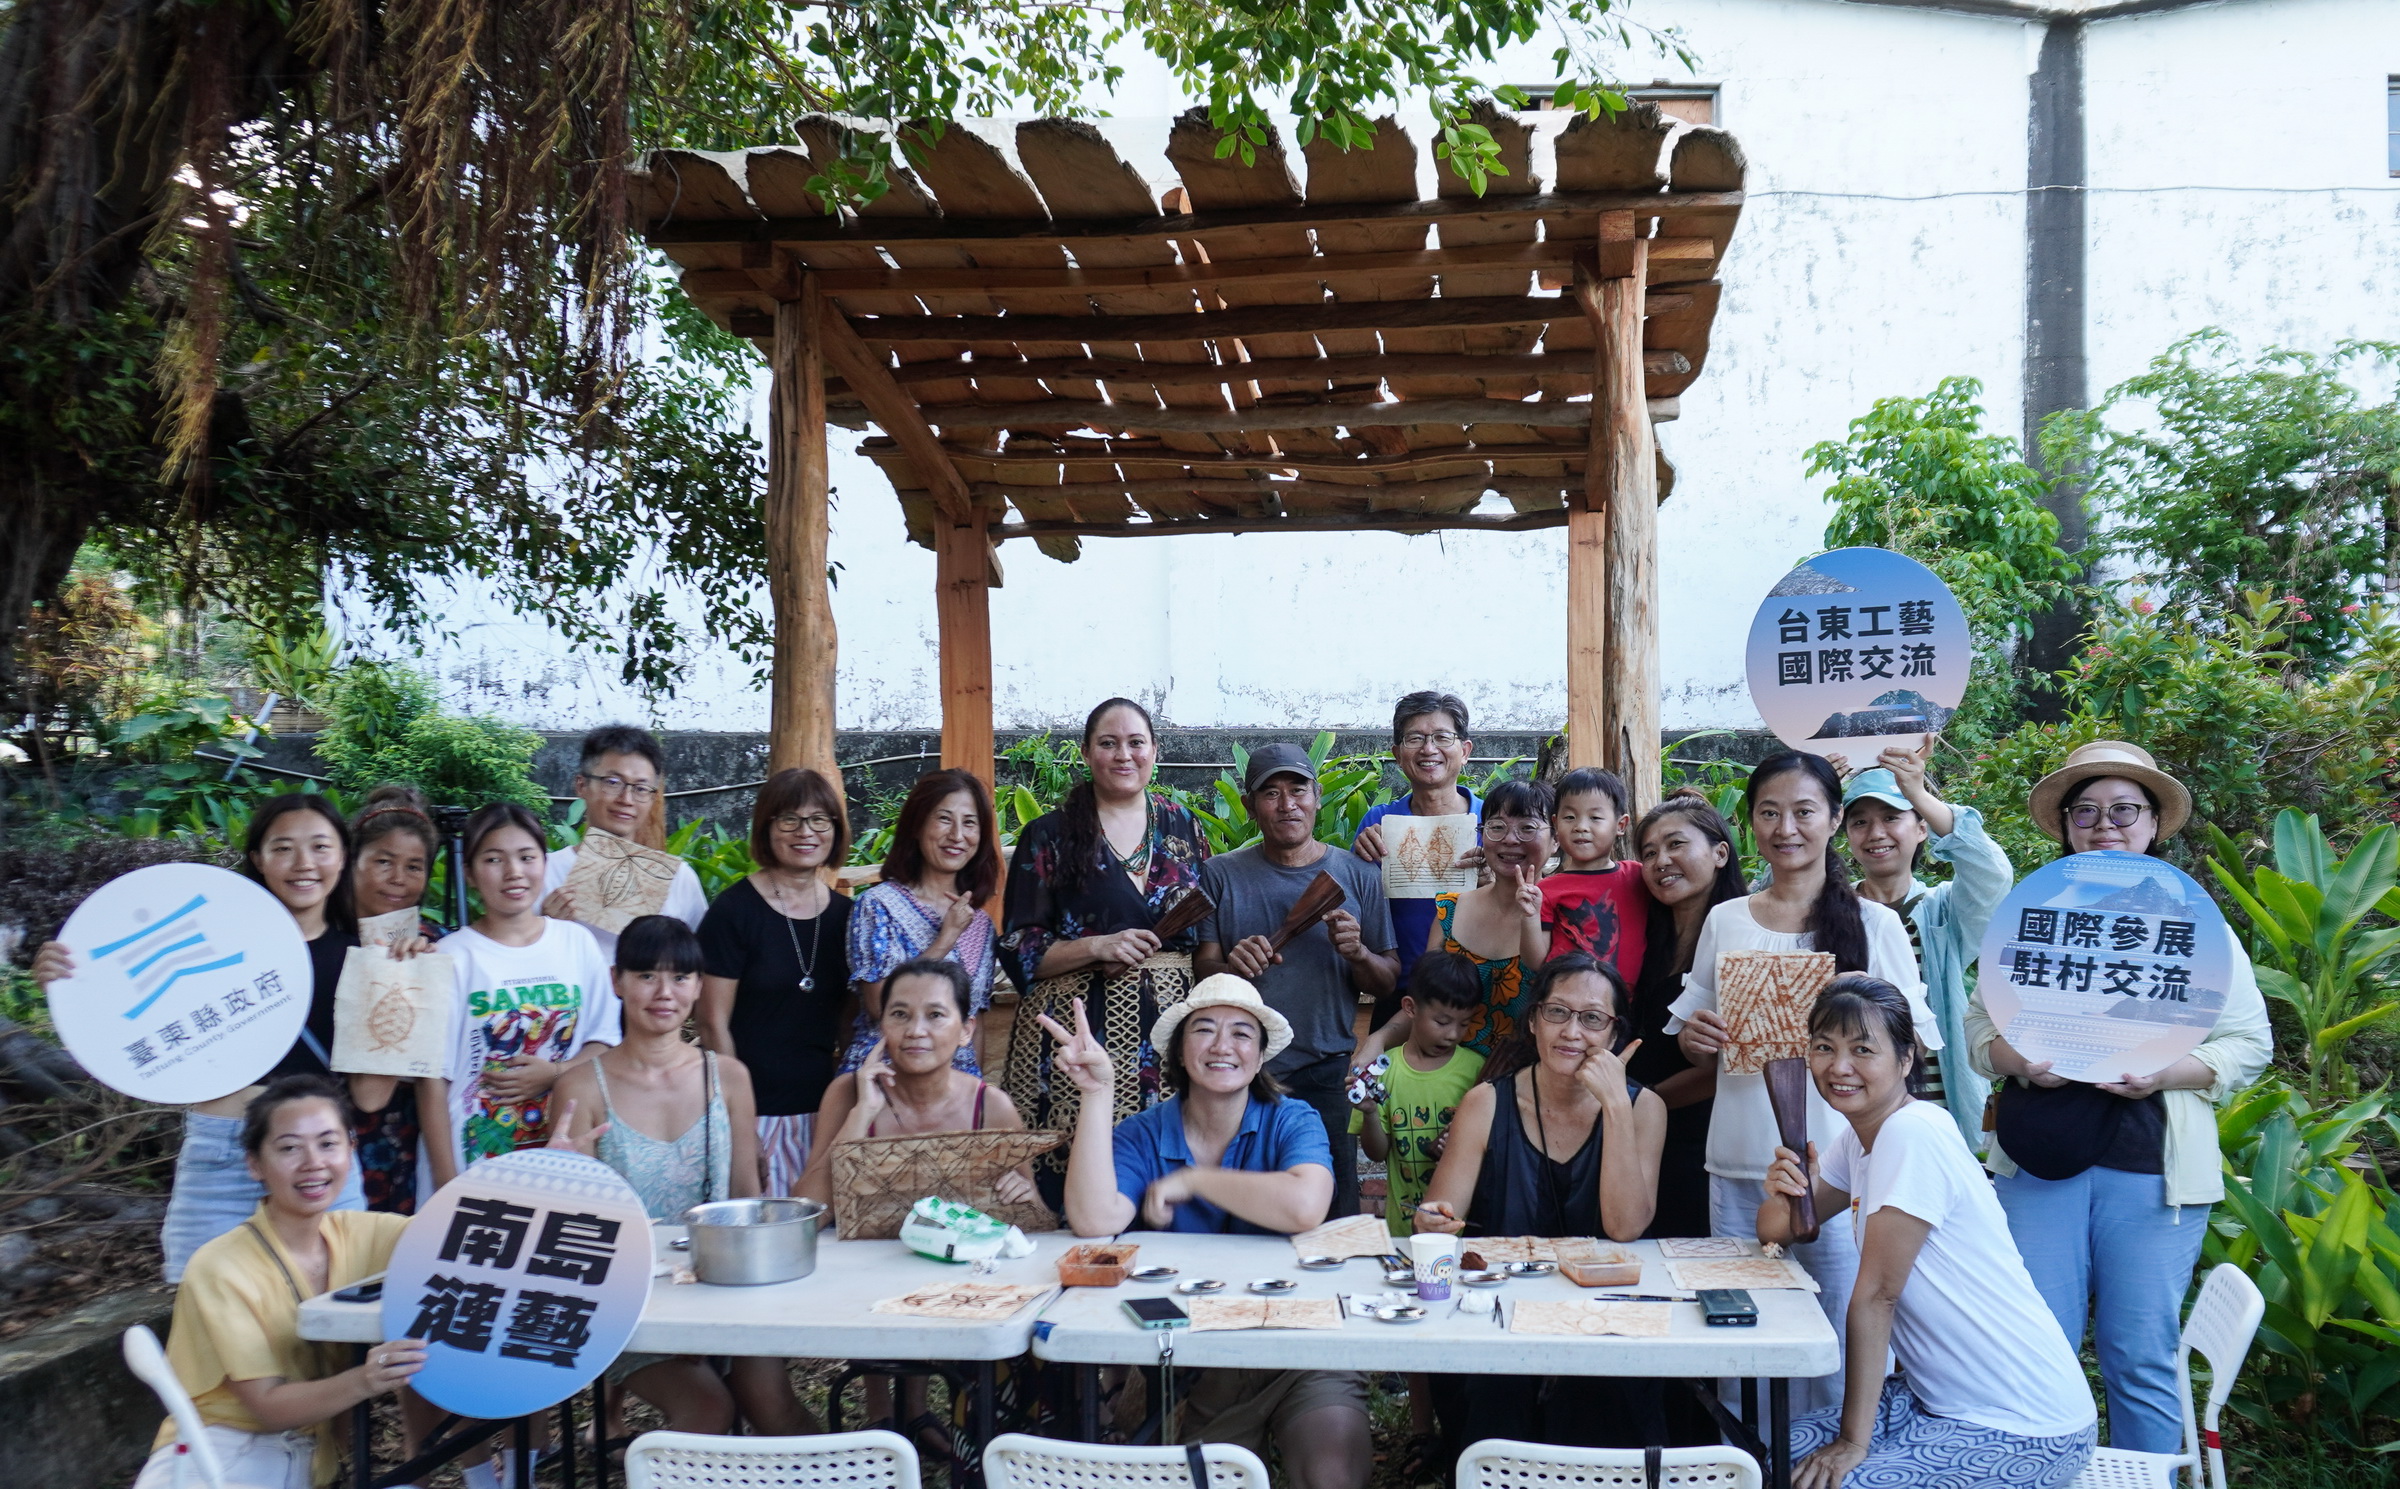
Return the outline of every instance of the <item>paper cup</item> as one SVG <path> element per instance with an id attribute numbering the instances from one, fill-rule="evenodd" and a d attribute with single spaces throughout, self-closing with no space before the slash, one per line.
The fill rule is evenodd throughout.
<path id="1" fill-rule="evenodd" d="M 1457 1239 L 1445 1234 L 1417 1234 L 1408 1238 L 1409 1253 L 1413 1264 L 1417 1296 L 1421 1300 L 1440 1300 L 1449 1298 L 1456 1264 Z"/>

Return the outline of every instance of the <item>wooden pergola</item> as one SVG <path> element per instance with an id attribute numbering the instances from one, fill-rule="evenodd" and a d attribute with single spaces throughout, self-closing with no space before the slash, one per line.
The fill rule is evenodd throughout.
<path id="1" fill-rule="evenodd" d="M 726 153 L 662 150 L 649 163 L 648 237 L 684 268 L 683 288 L 718 324 L 761 345 L 773 371 L 766 527 L 776 635 L 771 765 L 834 769 L 835 638 L 827 582 L 828 424 L 881 430 L 861 447 L 892 480 L 910 536 L 937 554 L 943 764 L 991 775 L 993 735 L 988 588 L 999 583 L 998 543 L 1028 537 L 1053 559 L 1074 560 L 1082 538 L 1213 533 L 1569 529 L 1568 742 L 1573 763 L 1609 765 L 1649 801 L 1658 793 L 1656 509 L 1673 481 L 1651 435 L 1703 367 L 1720 288 L 1714 277 L 1739 214 L 1744 161 L 1732 136 L 1637 105 L 1610 120 L 1576 120 L 1556 137 L 1554 181 L 1533 174 L 1534 115 L 1487 112 L 1507 168 L 1480 197 L 1445 163 L 1435 197 L 1420 198 L 1418 146 L 1391 120 L 1364 151 L 1312 143 L 1297 162 L 1271 138 L 1245 166 L 1196 112 L 1174 122 L 1166 154 L 1181 184 L 1160 196 L 1091 122 L 955 123 L 874 203 L 830 215 L 806 186 L 842 149 L 844 120 L 804 120 L 799 143 Z"/>

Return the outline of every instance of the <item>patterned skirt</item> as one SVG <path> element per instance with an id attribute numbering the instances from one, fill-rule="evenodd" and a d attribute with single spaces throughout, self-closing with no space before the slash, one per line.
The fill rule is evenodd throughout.
<path id="1" fill-rule="evenodd" d="M 1160 1060 L 1148 1037 L 1160 1013 L 1186 999 L 1193 983 L 1189 953 L 1160 951 L 1136 966 L 1091 967 L 1037 982 L 1021 999 L 1012 1027 L 1001 1082 L 1028 1128 L 1072 1133 L 1079 1117 L 1081 1094 L 1071 1081 L 1055 1076 L 1052 1059 L 1056 1043 L 1038 1021 L 1042 1013 L 1072 1031 L 1075 1000 L 1084 999 L 1087 1019 L 1111 1056 L 1115 1074 L 1115 1120 L 1120 1121 L 1155 1104 L 1163 1096 Z M 1036 1160 L 1036 1167 L 1063 1171 L 1068 1148 L 1064 1146 Z"/>

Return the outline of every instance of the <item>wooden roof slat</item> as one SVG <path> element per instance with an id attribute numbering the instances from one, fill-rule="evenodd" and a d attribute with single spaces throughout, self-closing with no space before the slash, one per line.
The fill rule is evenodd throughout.
<path id="1" fill-rule="evenodd" d="M 1593 370 L 1588 356 L 1560 357 L 1537 353 L 1464 356 L 1377 353 L 1354 357 L 1298 358 L 1243 364 L 1257 375 L 1370 385 L 1389 377 L 1455 371 L 1471 375 L 1534 377 L 1541 379 L 1580 378 L 1587 388 Z M 1214 363 L 1158 364 L 1133 359 L 1096 356 L 1024 362 L 1020 374 L 1031 377 L 1081 376 L 1161 387 L 1212 383 L 1228 377 L 1230 370 Z M 1660 350 L 1645 352 L 1645 373 L 1653 378 L 1685 374 L 1693 368 L 1680 351 Z M 931 362 L 897 368 L 894 376 L 903 386 L 957 375 L 952 369 Z"/>
<path id="2" fill-rule="evenodd" d="M 1062 220 L 1099 217 L 1160 219 L 1148 185 L 1098 129 L 1084 121 L 1038 120 L 1018 126 L 1018 155 L 1055 216 Z M 1078 272 L 1147 272 L 1176 270 L 1180 261 L 1171 243 L 1155 238 L 1076 240 L 1073 250 Z M 1093 293 L 1091 304 L 1102 315 L 1166 314 L 1195 309 L 1199 303 L 1188 285 L 1132 286 L 1115 293 Z M 1093 346 L 1108 356 L 1140 361 L 1206 364 L 1214 361 L 1206 349 L 1180 340 L 1142 344 L 1130 341 Z M 1195 384 L 1163 397 L 1169 407 L 1231 408 L 1224 392 Z M 1208 436 L 1179 434 L 1177 444 L 1203 453 L 1224 447 Z M 1134 396 L 1136 389 L 1118 390 L 1104 382 L 1112 399 Z"/>
<path id="3" fill-rule="evenodd" d="M 650 222 L 722 221 L 759 222 L 765 219 L 721 160 L 706 152 L 675 149 L 653 151 L 635 199 L 637 208 Z M 683 243 L 666 249 L 670 258 L 686 269 L 735 268 L 743 261 L 740 244 L 717 241 Z"/>
<path id="4" fill-rule="evenodd" d="M 1696 190 L 1733 197 L 1708 208 L 1694 211 L 1684 219 L 1688 230 L 1704 233 L 1715 241 L 1720 261 L 1740 217 L 1740 198 L 1746 175 L 1746 160 L 1737 140 L 1724 129 L 1698 125 L 1680 132 L 1675 139 L 1670 156 L 1670 187 L 1675 193 Z"/>
<path id="5" fill-rule="evenodd" d="M 1555 141 L 1557 189 L 1564 192 L 1618 191 L 1663 192 L 1669 183 L 1664 150 L 1678 123 L 1652 102 L 1632 99 L 1624 111 L 1595 118 L 1578 114 Z"/>
<path id="6" fill-rule="evenodd" d="M 1379 514 L 1366 523 L 1351 515 L 1283 518 L 1263 515 L 1185 522 L 1158 522 L 1124 525 L 1054 524 L 1008 524 L 992 529 L 994 541 L 1056 533 L 1116 537 L 1167 536 L 1196 533 L 1242 534 L 1249 533 L 1355 532 L 1364 528 L 1402 533 L 1425 533 L 1461 530 L 1522 532 L 1566 525 L 1567 514 L 1563 506 L 1511 515 L 1464 512 L 1453 514 Z"/>
<path id="7" fill-rule="evenodd" d="M 693 218 L 658 224 L 648 231 L 649 240 L 661 246 L 698 243 L 851 241 L 886 246 L 895 243 L 968 243 L 1010 238 L 1075 242 L 1086 239 L 1175 238 L 1243 228 L 1294 227 L 1313 229 L 1349 222 L 1421 221 L 1435 224 L 1500 220 L 1524 213 L 1594 220 L 1603 211 L 1630 210 L 1665 224 L 1740 205 L 1740 192 L 1545 192 L 1498 209 L 1484 199 L 1435 198 L 1380 206 L 1307 206 L 1224 210 L 1127 218 L 909 221 L 869 202 L 854 216 L 831 219 L 813 215 L 788 218 L 705 220 Z"/>
<path id="8" fill-rule="evenodd" d="M 1346 476 L 1361 472 L 1422 472 L 1429 468 L 1445 468 L 1456 475 L 1497 461 L 1531 459 L 1548 462 L 1571 458 L 1580 462 L 1582 448 L 1578 445 L 1459 446 L 1393 455 L 1327 455 L 1280 453 L 1268 457 L 1228 452 L 1214 457 L 1174 455 L 1178 470 L 1203 480 L 1206 472 L 1285 470 L 1301 474 Z M 1120 454 L 1102 458 L 1068 456 L 1061 459 L 1062 481 L 1113 479 L 1120 465 L 1131 467 L 1138 459 Z M 987 445 L 969 445 L 945 439 L 942 447 L 969 483 L 986 479 L 995 452 Z"/>
<path id="9" fill-rule="evenodd" d="M 1543 182 L 1532 172 L 1532 130 L 1524 120 L 1484 99 L 1474 110 L 1475 119 L 1491 131 L 1508 174 L 1489 176 L 1482 201 L 1538 197 Z M 1519 212 L 1492 220 L 1447 222 L 1440 226 L 1439 238 L 1444 248 L 1533 241 L 1540 233 L 1539 217 Z M 1531 278 L 1522 272 L 1493 270 L 1444 273 L 1441 292 L 1445 298 L 1526 294 Z M 1473 328 L 1464 333 L 1464 349 L 1471 353 L 1529 352 L 1539 339 L 1539 332 L 1521 323 L 1513 326 Z M 1438 172 L 1439 194 L 1454 199 L 1476 199 L 1473 188 L 1448 160 Z M 1531 380 L 1482 380 L 1475 390 L 1487 396 L 1521 397 L 1536 391 Z"/>
<path id="10" fill-rule="evenodd" d="M 1436 284 L 1425 251 L 1426 229 L 1422 224 L 1344 224 L 1329 225 L 1317 232 L 1319 275 L 1327 292 L 1337 301 L 1373 301 L 1430 298 Z M 1307 200 L 1311 203 L 1391 203 L 1416 200 L 1418 153 L 1415 141 L 1394 118 L 1378 119 L 1372 145 L 1345 150 L 1320 134 L 1303 151 L 1308 165 Z M 1379 339 L 1373 331 L 1325 332 L 1318 338 L 1329 357 L 1359 356 L 1381 350 Z M 1415 272 L 1399 276 L 1360 273 L 1337 261 L 1343 260 L 1414 261 Z"/>
<path id="11" fill-rule="evenodd" d="M 926 408 L 923 415 L 939 426 L 946 414 L 973 424 L 1014 427 L 1067 424 L 1118 431 L 1237 432 L 1244 429 L 1265 430 L 1400 427 L 1419 425 L 1465 425 L 1508 429 L 1506 435 L 1479 440 L 1470 429 L 1459 442 L 1519 444 L 1535 440 L 1534 428 L 1582 429 L 1589 426 L 1590 402 L 1489 400 L 1469 397 L 1359 403 L 1262 404 L 1240 410 L 1211 410 L 1042 402 L 1019 405 L 979 404 L 952 409 Z"/>
<path id="12" fill-rule="evenodd" d="M 1236 338 L 1246 341 L 1277 334 L 1308 334 L 1326 330 L 1463 327 L 1537 327 L 1553 321 L 1581 318 L 1573 301 L 1555 296 L 1495 296 L 1417 301 L 1336 303 L 1322 301 L 1306 306 L 1249 306 L 1186 316 L 1055 317 L 967 315 L 853 317 L 852 326 L 869 342 L 992 340 L 1003 337 L 1032 340 L 1161 340 L 1194 341 Z M 1653 291 L 1649 294 L 1648 314 L 1661 314 L 1690 306 L 1689 293 Z M 1532 349 L 1530 337 L 1525 346 L 1507 348 L 1519 352 Z"/>

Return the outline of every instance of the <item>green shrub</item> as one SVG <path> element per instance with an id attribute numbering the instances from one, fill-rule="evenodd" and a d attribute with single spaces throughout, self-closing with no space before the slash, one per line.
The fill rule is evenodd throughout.
<path id="1" fill-rule="evenodd" d="M 543 742 L 538 734 L 487 718 L 462 718 L 441 713 L 431 682 L 413 671 L 370 662 L 343 669 L 327 690 L 328 727 L 318 738 L 316 750 L 336 784 L 359 794 L 392 780 L 414 784 L 437 804 L 478 807 L 495 802 L 513 802 L 543 813 L 549 809 L 548 797 L 530 776 L 530 764 Z"/>

